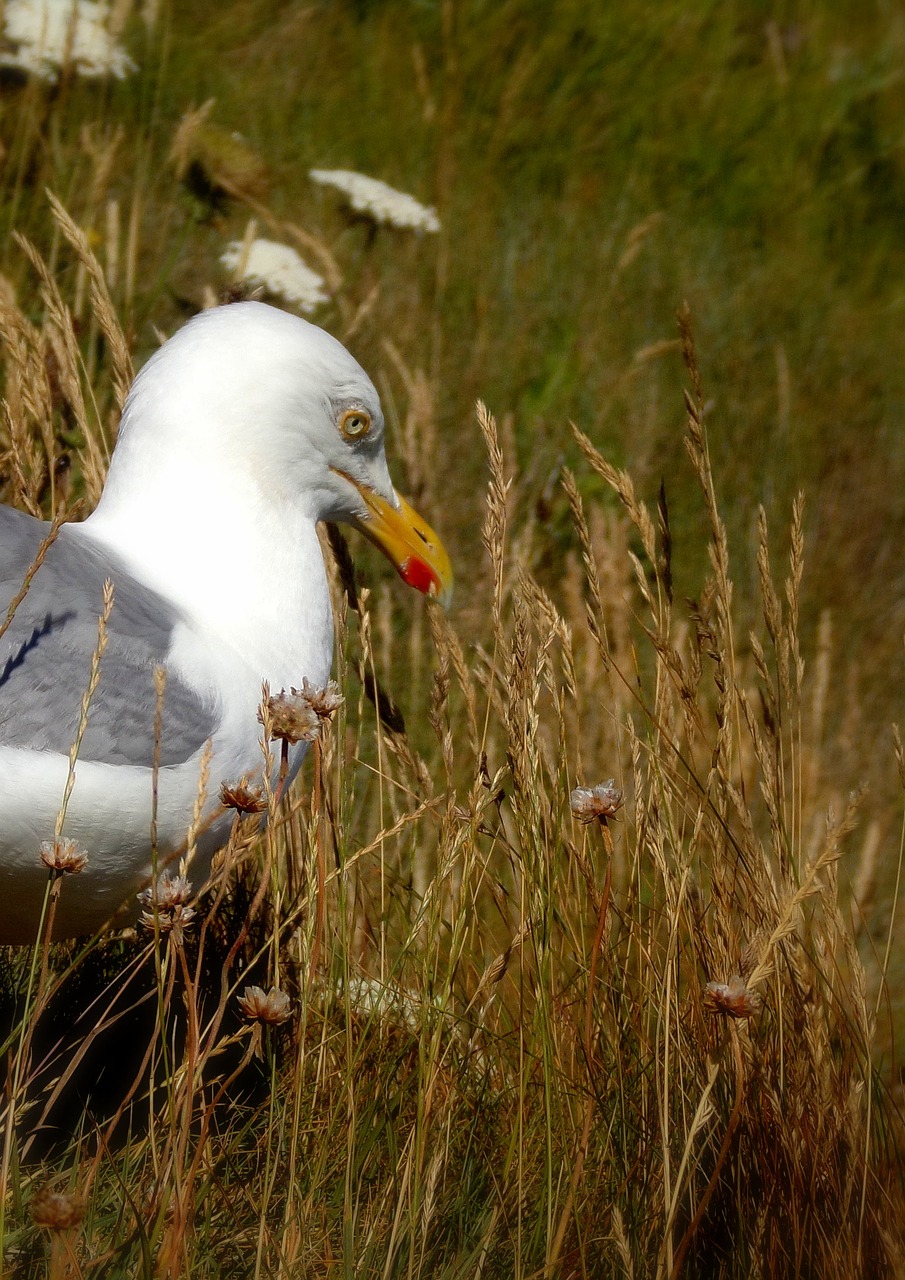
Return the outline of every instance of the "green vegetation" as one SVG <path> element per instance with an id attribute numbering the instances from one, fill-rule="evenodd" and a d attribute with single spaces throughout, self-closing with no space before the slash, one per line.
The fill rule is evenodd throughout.
<path id="1" fill-rule="evenodd" d="M 886 6 L 706 4 L 357 1 L 308 6 L 242 1 L 127 11 L 122 39 L 142 69 L 124 82 L 4 82 L 0 91 L 4 499 L 53 511 L 96 496 L 125 368 L 230 282 L 218 257 L 249 228 L 295 245 L 330 282 L 332 301 L 313 317 L 348 343 L 382 389 L 395 466 L 449 545 L 459 592 L 449 619 L 403 594 L 363 547 L 356 610 L 336 582 L 344 707 L 263 839 L 242 822 L 186 939 L 139 936 L 50 948 L 48 970 L 25 1000 L 42 949 L 7 956 L 3 987 L 10 1010 L 3 1149 L 5 1265 L 9 1276 L 511 1277 L 891 1275 L 902 1271 L 903 1134 L 893 1030 L 903 1022 L 901 925 L 896 916 L 905 766 L 890 729 L 903 704 L 905 485 L 904 22 Z M 444 227 L 439 237 L 371 227 L 306 177 L 310 167 L 358 169 L 435 205 Z M 615 819 L 576 824 L 570 791 L 613 776 L 626 798 Z M 249 983 L 291 995 L 292 1019 L 273 1027 L 244 1018 L 237 1000 Z M 73 1015 L 100 1083 L 87 1101 L 73 1044 L 56 1040 Z M 374 673 L 405 715 L 405 733 L 364 694 Z M 40 1192 L 75 1192 L 77 1225 Z M 52 215 L 50 189 L 88 240 Z M 193 129 L 183 118 L 215 99 Z"/>

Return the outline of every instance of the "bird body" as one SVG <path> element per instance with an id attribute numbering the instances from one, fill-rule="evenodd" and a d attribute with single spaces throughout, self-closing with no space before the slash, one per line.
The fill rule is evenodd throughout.
<path id="1" fill-rule="evenodd" d="M 43 558 L 0 643 L 0 942 L 33 941 L 48 880 L 39 847 L 57 834 L 77 839 L 88 854 L 88 865 L 60 897 L 55 924 L 56 936 L 93 932 L 129 903 L 150 874 L 152 819 L 160 864 L 184 847 L 195 812 L 204 760 L 208 776 L 198 857 L 203 861 L 227 840 L 233 814 L 219 803 L 220 783 L 261 776 L 265 757 L 257 715 L 263 690 L 326 684 L 331 667 L 333 634 L 329 589 L 316 528 L 318 520 L 350 520 L 384 549 L 405 578 L 435 596 L 449 590 L 449 564 L 436 535 L 396 494 L 385 463 L 380 399 L 364 371 L 334 338 L 303 320 L 258 303 L 239 303 L 200 314 L 165 344 L 141 370 L 128 396 L 104 491 L 96 510 L 84 523 L 63 525 Z M 0 507 L 0 613 L 19 592 L 50 526 L 22 513 Z M 113 603 L 61 832 L 57 831 L 108 579 L 113 585 Z M 158 666 L 166 673 L 161 703 L 154 682 Z M 303 746 L 291 750 L 291 773 L 300 766 Z M 161 715 L 155 772 L 155 715 Z"/>

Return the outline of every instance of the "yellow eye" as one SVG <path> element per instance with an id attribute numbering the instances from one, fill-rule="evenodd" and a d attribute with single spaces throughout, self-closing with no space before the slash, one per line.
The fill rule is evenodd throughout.
<path id="1" fill-rule="evenodd" d="M 351 409 L 344 413 L 340 422 L 340 431 L 346 439 L 353 440 L 358 439 L 366 435 L 370 429 L 371 423 L 370 415 L 364 409 Z"/>

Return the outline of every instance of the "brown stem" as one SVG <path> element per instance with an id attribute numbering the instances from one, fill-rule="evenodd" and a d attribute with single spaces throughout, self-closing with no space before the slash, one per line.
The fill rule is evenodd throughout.
<path id="1" fill-rule="evenodd" d="M 259 883 L 239 931 L 230 948 L 221 966 L 220 985 L 220 995 L 217 1007 L 208 1025 L 205 1054 L 209 1052 L 219 1034 L 226 1008 L 230 986 L 229 975 L 237 955 L 248 937 L 252 921 L 256 916 L 265 896 L 270 879 L 272 854 L 272 841 L 268 838 L 265 842 L 265 860 Z M 278 795 L 274 796 L 274 803 L 278 803 Z"/>
<path id="2" fill-rule="evenodd" d="M 222 1080 L 216 1092 L 205 1107 L 201 1117 L 200 1131 L 195 1144 L 195 1152 L 187 1180 L 190 1186 L 194 1184 L 203 1158 L 205 1154 L 210 1125 L 217 1107 L 231 1086 L 241 1075 L 255 1055 L 260 1052 L 262 1029 L 259 1023 L 251 1028 L 248 1045 L 234 1071 Z"/>
<path id="3" fill-rule="evenodd" d="M 587 1063 L 590 1069 L 592 1048 L 593 999 L 596 982 L 596 976 L 605 928 L 612 877 L 613 842 L 608 828 L 604 820 L 601 825 L 607 852 L 607 861 L 604 885 L 599 905 L 597 924 L 591 951 L 585 1022 L 585 1047 Z"/>
<path id="4" fill-rule="evenodd" d="M 63 1264 L 64 1246 L 62 1234 L 59 1230 L 51 1230 L 51 1244 L 48 1271 L 49 1280 L 61 1280 L 65 1273 Z"/>
<path id="5" fill-rule="evenodd" d="M 196 996 L 196 990 L 193 986 L 183 944 L 173 938 L 185 986 L 184 998 L 187 1009 L 187 1036 L 185 1056 L 183 1119 L 173 1159 L 174 1172 L 183 1165 L 191 1129 L 197 1083 L 199 1041 L 200 1037 Z M 175 1212 L 173 1222 L 174 1258 L 178 1263 L 182 1250 L 182 1241 L 193 1217 L 190 1200 L 196 1169 L 196 1160 L 193 1159 L 188 1177 L 183 1176 L 176 1187 Z"/>
<path id="6" fill-rule="evenodd" d="M 670 1280 L 677 1280 L 688 1249 L 701 1223 L 727 1157 L 730 1143 L 740 1118 L 741 1107 L 744 1099 L 744 1067 L 739 1036 L 734 1022 L 729 1022 L 729 1028 L 736 1070 L 736 1093 L 733 1107 L 715 1166 L 693 1218 L 685 1232 L 676 1254 Z"/>
<path id="7" fill-rule="evenodd" d="M 309 967 L 309 985 L 313 982 L 322 943 L 324 928 L 326 884 L 326 871 L 321 814 L 322 766 L 321 743 L 318 739 L 313 743 L 314 759 L 314 775 L 312 801 L 312 810 L 316 823 L 316 863 L 317 869 L 315 934 L 313 941 Z"/>
<path id="8" fill-rule="evenodd" d="M 146 1049 L 141 1062 L 130 1086 L 104 1130 L 99 1136 L 98 1146 L 86 1178 L 86 1190 L 90 1188 L 100 1168 L 101 1161 L 104 1155 L 109 1155 L 110 1145 L 117 1126 L 142 1083 L 163 1030 L 160 1018 L 157 1018 Z M 168 970 L 167 983 L 162 999 L 164 1009 L 168 1008 L 171 1000 L 175 982 L 175 966 L 171 965 Z"/>
<path id="9" fill-rule="evenodd" d="M 41 965 L 37 990 L 35 1009 L 36 1014 L 41 1010 L 46 986 L 49 957 L 49 951 L 57 906 L 61 890 L 62 872 L 58 870 L 49 872 L 53 880 L 50 891 L 48 909 L 42 941 Z"/>
<path id="10" fill-rule="evenodd" d="M 599 903 L 595 933 L 591 949 L 585 1019 L 585 1051 L 587 1070 L 591 1070 L 593 1038 L 593 1000 L 598 966 L 606 924 L 612 877 L 613 842 L 605 819 L 601 819 L 601 828 L 607 853 L 607 860 L 604 884 Z M 574 1162 L 568 1195 L 559 1220 L 545 1271 L 547 1275 L 551 1274 L 558 1261 L 566 1231 L 572 1215 L 576 1192 L 583 1173 L 595 1103 L 592 1093 L 586 1103 L 582 1130 Z"/>

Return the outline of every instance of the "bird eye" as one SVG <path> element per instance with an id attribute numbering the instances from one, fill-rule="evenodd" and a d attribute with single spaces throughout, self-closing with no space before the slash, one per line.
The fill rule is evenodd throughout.
<path id="1" fill-rule="evenodd" d="M 340 431 L 346 439 L 353 440 L 358 439 L 367 434 L 370 429 L 371 423 L 370 415 L 362 409 L 354 409 L 344 412 L 340 422 Z"/>

